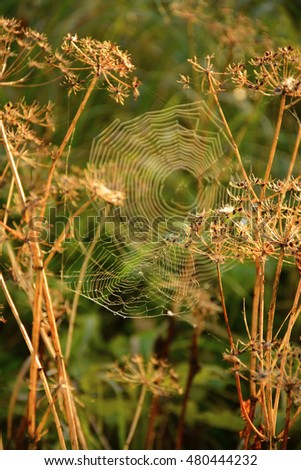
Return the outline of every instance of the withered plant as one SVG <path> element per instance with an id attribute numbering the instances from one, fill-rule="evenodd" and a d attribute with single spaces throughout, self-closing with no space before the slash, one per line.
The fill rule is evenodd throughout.
<path id="1" fill-rule="evenodd" d="M 221 72 L 214 69 L 214 59 L 208 56 L 203 62 L 195 57 L 189 61 L 200 76 L 201 87 L 208 92 L 214 102 L 232 145 L 232 151 L 238 163 L 238 176 L 234 175 L 227 188 L 228 202 L 197 216 L 197 225 L 192 223 L 190 249 L 209 257 L 216 265 L 221 304 L 229 340 L 229 348 L 224 354 L 224 359 L 229 363 L 235 379 L 240 407 L 245 426 L 241 433 L 244 449 L 286 449 L 290 433 L 301 412 L 301 377 L 300 368 L 301 352 L 297 326 L 301 310 L 301 278 L 291 295 L 290 307 L 285 314 L 278 305 L 282 290 L 281 275 L 287 269 L 293 270 L 297 279 L 301 272 L 301 233 L 300 229 L 301 215 L 301 192 L 300 175 L 296 170 L 301 134 L 298 104 L 301 98 L 301 51 L 290 46 L 267 52 L 245 63 L 230 64 L 226 70 Z M 231 129 L 224 109 L 223 92 L 246 100 L 256 106 L 258 95 L 278 105 L 278 115 L 276 119 L 268 153 L 255 156 L 265 165 L 262 174 L 254 175 L 246 165 L 238 143 L 244 138 L 238 130 L 237 140 Z M 251 306 L 246 305 L 245 299 L 241 299 L 241 308 L 246 334 L 245 338 L 236 338 L 233 332 L 231 301 L 228 303 L 224 291 L 222 267 L 228 260 L 254 264 L 255 276 Z M 278 157 L 278 143 L 285 129 L 287 115 L 292 120 L 294 128 L 293 145 L 285 176 L 281 179 L 273 177 L 273 166 Z M 267 277 L 268 268 L 274 259 L 273 280 Z M 186 88 L 192 82 L 186 78 L 183 83 Z M 268 281 L 271 287 L 269 296 L 266 289 Z"/>
<path id="2" fill-rule="evenodd" d="M 95 88 L 105 89 L 116 102 L 122 104 L 131 91 L 137 98 L 139 82 L 133 74 L 134 66 L 128 53 L 109 41 L 102 42 L 89 38 L 81 38 L 69 34 L 64 38 L 60 50 L 53 51 L 45 35 L 22 26 L 20 21 L 1 17 L 0 22 L 0 85 L 3 97 L 15 97 L 1 103 L 0 118 L 0 129 L 2 149 L 2 160 L 1 190 L 7 200 L 1 211 L 1 248 L 5 257 L 6 273 L 1 273 L 1 284 L 4 294 L 30 353 L 30 360 L 25 363 L 20 378 L 28 376 L 29 385 L 27 410 L 23 425 L 23 448 L 35 449 L 54 422 L 61 448 L 86 448 L 87 446 L 78 415 L 73 386 L 68 375 L 67 362 L 70 352 L 74 322 L 70 321 L 70 328 L 66 354 L 62 349 L 58 326 L 63 315 L 67 313 L 74 319 L 78 301 L 76 296 L 72 308 L 65 302 L 60 293 L 49 281 L 51 275 L 50 262 L 61 247 L 71 228 L 73 218 L 83 212 L 94 200 L 116 202 L 113 196 L 100 180 L 97 186 L 78 172 L 66 175 L 64 161 L 68 145 L 87 102 Z M 79 94 L 77 109 L 59 145 L 51 143 L 54 133 L 53 115 L 54 107 L 52 103 L 27 102 L 22 95 L 23 86 L 38 87 L 39 95 L 43 96 L 43 91 L 53 80 L 64 86 L 69 94 Z M 35 226 L 30 223 L 32 219 L 43 218 L 49 203 L 58 204 L 70 202 L 73 209 L 69 222 L 51 244 L 41 240 Z M 32 312 L 32 332 L 27 331 L 22 319 L 22 314 L 14 299 L 14 293 L 10 291 L 7 279 L 12 279 L 17 286 L 24 291 Z M 8 412 L 8 440 L 12 439 L 12 423 L 15 401 L 21 381 L 17 381 Z M 90 193 L 89 201 L 80 204 L 78 195 L 87 189 Z M 44 353 L 40 354 L 42 344 Z M 40 391 L 43 387 L 44 395 Z"/>

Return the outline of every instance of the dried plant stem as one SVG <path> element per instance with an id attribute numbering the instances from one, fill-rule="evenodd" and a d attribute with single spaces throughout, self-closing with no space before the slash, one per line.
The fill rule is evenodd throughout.
<path id="1" fill-rule="evenodd" d="M 234 368 L 236 384 L 240 406 L 243 418 L 245 419 L 252 430 L 264 441 L 266 441 L 266 437 L 259 431 L 251 420 L 248 412 L 245 407 L 244 401 L 241 388 L 239 372 L 238 372 L 236 363 L 234 364 Z M 219 263 L 217 263 L 217 273 L 219 289 L 221 300 L 222 307 L 226 328 L 228 335 L 231 348 L 231 352 L 234 353 L 235 351 L 235 347 L 231 330 L 229 322 L 228 316 L 224 294 L 223 289 L 220 267 Z"/>
<path id="2" fill-rule="evenodd" d="M 39 351 L 40 327 L 41 317 L 42 291 L 42 279 L 41 272 L 39 269 L 36 276 L 35 295 L 33 309 L 32 343 L 33 350 L 32 351 L 32 358 L 30 366 L 29 391 L 28 406 L 28 432 L 30 443 L 30 447 L 35 447 L 36 441 L 35 429 L 36 427 L 36 403 L 37 383 L 38 373 L 35 359 L 38 355 Z"/>
<path id="3" fill-rule="evenodd" d="M 286 96 L 284 93 L 281 97 L 279 109 L 277 122 L 276 125 L 273 139 L 267 164 L 264 179 L 267 182 L 270 176 L 273 163 L 275 155 L 279 137 L 282 124 L 286 101 Z M 262 187 L 262 192 L 261 197 L 262 195 L 262 198 L 265 193 L 265 186 Z"/>
<path id="4" fill-rule="evenodd" d="M 255 343 L 257 337 L 258 327 L 259 302 L 260 294 L 260 260 L 256 259 L 255 261 L 256 271 L 255 282 L 254 286 L 253 299 L 252 309 L 251 332 L 251 343 Z M 251 371 L 255 371 L 257 362 L 257 355 L 254 347 L 251 349 L 250 368 Z M 256 397 L 256 386 L 255 382 L 251 379 L 250 385 L 250 389 L 251 397 Z"/>
<path id="5" fill-rule="evenodd" d="M 266 341 L 269 343 L 273 340 L 273 332 L 274 318 L 276 306 L 277 296 L 279 285 L 284 259 L 284 251 L 282 247 L 279 255 L 275 274 L 274 278 L 272 291 L 272 295 L 268 312 L 267 318 L 267 322 Z"/>
<path id="6" fill-rule="evenodd" d="M 200 331 L 199 327 L 196 327 L 193 332 L 190 357 L 188 377 L 187 378 L 184 394 L 181 406 L 181 411 L 177 430 L 176 441 L 176 449 L 178 450 L 182 449 L 183 438 L 186 413 L 189 397 L 191 390 L 192 385 L 194 378 L 200 370 L 201 367 L 199 361 L 198 339 L 199 337 Z"/>
<path id="7" fill-rule="evenodd" d="M 58 161 L 64 151 L 66 146 L 74 131 L 78 121 L 90 97 L 93 90 L 94 89 L 99 78 L 97 75 L 94 75 L 91 81 L 83 99 L 80 104 L 74 117 L 58 150 L 53 159 L 49 172 L 45 190 L 45 193 L 40 213 L 40 216 L 44 216 L 46 208 L 46 204 L 49 197 L 51 185 L 57 161 Z"/>
<path id="8" fill-rule="evenodd" d="M 33 285 L 27 283 L 23 275 L 23 273 L 14 251 L 9 240 L 6 240 L 5 246 L 6 246 L 7 253 L 11 263 L 13 276 L 16 280 L 19 286 L 26 292 L 28 296 L 29 302 L 32 306 L 34 299 Z"/>
<path id="9" fill-rule="evenodd" d="M 91 256 L 94 250 L 100 234 L 101 225 L 100 222 L 95 233 L 94 238 L 86 252 L 85 256 L 80 272 L 77 284 L 75 293 L 73 299 L 70 318 L 66 347 L 65 356 L 66 360 L 66 364 L 68 363 L 70 356 L 73 336 L 75 321 L 78 305 L 80 294 L 81 296 L 82 285 Z"/>
<path id="10" fill-rule="evenodd" d="M 94 198 L 93 197 L 87 201 L 74 213 L 70 216 L 69 215 L 68 221 L 65 226 L 61 233 L 57 238 L 54 243 L 47 257 L 44 262 L 44 265 L 45 269 L 53 258 L 56 253 L 60 248 L 61 244 L 65 239 L 71 228 L 74 218 L 78 216 L 84 212 L 91 204 Z"/>
<path id="11" fill-rule="evenodd" d="M 64 401 L 66 417 L 69 429 L 71 445 L 73 450 L 78 449 L 78 441 L 76 424 L 73 409 L 70 386 L 61 349 L 61 347 L 55 318 L 45 271 L 43 269 L 43 277 L 44 283 L 43 288 L 45 304 L 54 348 L 56 357 L 56 362 L 60 379 L 60 384 Z"/>
<path id="12" fill-rule="evenodd" d="M 220 264 L 218 262 L 217 264 L 217 273 L 219 290 L 221 301 L 223 314 L 226 328 L 230 344 L 231 349 L 231 353 L 234 354 L 235 352 L 235 346 L 229 321 L 226 305 L 225 297 L 224 294 L 222 281 L 220 268 Z"/>
<path id="13" fill-rule="evenodd" d="M 289 430 L 295 422 L 296 420 L 299 416 L 301 412 L 301 405 L 300 405 L 295 412 L 292 418 L 290 418 L 289 426 L 288 427 L 288 432 Z M 278 436 L 277 436 L 279 440 L 283 439 L 284 434 L 284 430 L 281 432 L 280 432 Z"/>
<path id="14" fill-rule="evenodd" d="M 279 404 L 283 381 L 285 373 L 285 366 L 287 358 L 288 349 L 288 345 L 290 340 L 292 330 L 295 323 L 300 313 L 300 306 L 298 307 L 300 299 L 301 293 L 301 276 L 300 278 L 295 295 L 295 296 L 289 319 L 288 326 L 279 348 L 279 354 L 281 351 L 281 358 L 279 370 L 279 375 L 278 379 L 275 393 L 273 410 L 274 414 L 273 425 L 276 430 L 277 419 Z"/>
<path id="15" fill-rule="evenodd" d="M 36 355 L 35 359 L 41 380 L 50 406 L 52 411 L 61 446 L 62 449 L 66 449 L 66 446 L 60 422 L 53 399 L 48 383 L 47 378 L 39 359 Z M 3 291 L 9 305 L 22 335 L 30 353 L 32 355 L 33 347 L 31 341 L 23 324 L 5 282 L 1 273 L 0 274 L 0 280 Z"/>
<path id="16" fill-rule="evenodd" d="M 189 43 L 189 53 L 190 57 L 196 57 L 197 55 L 197 51 L 195 34 L 194 27 L 194 22 L 191 18 L 187 18 L 187 35 Z M 202 95 L 201 94 L 201 88 L 200 83 L 198 79 L 198 75 L 196 69 L 192 68 L 193 79 L 195 90 L 198 96 Z"/>
<path id="17" fill-rule="evenodd" d="M 13 271 L 13 275 L 16 280 L 18 284 L 27 294 L 29 301 L 32 307 L 34 300 L 34 290 L 32 284 L 26 282 L 24 277 L 20 266 L 16 258 L 15 253 L 11 246 L 10 242 L 7 239 L 6 244 L 7 253 L 9 257 Z M 40 325 L 40 333 L 44 343 L 51 357 L 55 360 L 55 354 L 51 340 L 49 337 L 44 324 L 43 325 L 43 321 Z"/>
<path id="18" fill-rule="evenodd" d="M 286 416 L 285 421 L 285 427 L 283 433 L 283 439 L 281 448 L 284 450 L 287 448 L 288 438 L 289 431 L 291 422 L 290 416 L 291 414 L 291 410 L 293 402 L 292 397 L 291 390 L 289 390 L 287 394 Z"/>
<path id="19" fill-rule="evenodd" d="M 72 395 L 72 403 L 75 420 L 76 425 L 78 434 L 78 439 L 80 443 L 81 447 L 81 449 L 86 450 L 88 449 L 88 447 L 83 430 L 81 426 L 80 420 L 78 414 L 76 404 L 74 399 Z"/>
<path id="20" fill-rule="evenodd" d="M 250 415 L 248 411 L 246 410 L 243 398 L 241 387 L 239 372 L 235 369 L 235 377 L 238 396 L 240 404 L 240 408 L 242 413 L 242 417 L 246 420 L 249 426 L 262 441 L 267 441 L 266 436 L 261 433 L 256 427 L 250 418 L 250 416 L 254 417 L 254 414 Z"/>
<path id="21" fill-rule="evenodd" d="M 295 144 L 292 155 L 290 161 L 290 163 L 286 179 L 289 180 L 292 174 L 295 164 L 298 153 L 299 148 L 301 139 L 301 124 L 299 123 L 298 131 L 296 139 Z M 285 192 L 283 197 L 282 195 L 282 198 L 284 198 L 285 194 Z"/>
<path id="22" fill-rule="evenodd" d="M 273 338 L 273 330 L 275 309 L 276 307 L 277 296 L 284 257 L 284 250 L 282 249 L 279 255 L 275 274 L 274 279 L 272 291 L 272 295 L 268 312 L 267 316 L 266 339 L 267 347 L 265 359 L 266 361 L 266 369 L 271 372 L 272 366 L 271 345 Z M 273 401 L 273 390 L 272 377 L 271 375 L 267 378 L 266 389 L 266 397 L 268 412 L 268 424 L 270 439 L 270 445 L 272 448 L 274 440 L 276 431 L 276 423 L 274 418 Z"/>
<path id="23" fill-rule="evenodd" d="M 160 395 L 153 395 L 152 397 L 150 411 L 148 427 L 145 442 L 145 449 L 152 449 L 156 435 L 155 425 L 157 416 L 160 412 Z M 168 329 L 166 337 L 162 341 L 160 337 L 160 342 L 156 344 L 155 350 L 155 354 L 158 359 L 168 360 L 169 354 L 170 344 L 171 346 L 175 333 L 175 322 L 173 317 L 168 317 Z M 178 307 L 175 303 L 172 307 L 172 311 L 176 312 Z"/>
<path id="24" fill-rule="evenodd" d="M 264 352 L 263 348 L 264 342 L 264 333 L 265 327 L 264 323 L 265 281 L 265 259 L 259 261 L 259 270 L 258 274 L 259 278 L 259 318 L 258 329 L 259 349 L 259 353 L 260 369 L 263 369 L 264 359 Z M 265 423 L 266 433 L 268 437 L 270 442 L 270 446 L 274 443 L 272 426 L 273 420 L 272 397 L 272 385 L 269 379 L 265 381 L 261 381 L 260 386 L 260 401 Z"/>
<path id="25" fill-rule="evenodd" d="M 59 337 L 54 313 L 46 274 L 43 263 L 43 258 L 39 244 L 35 241 L 29 241 L 29 245 L 33 263 L 34 269 L 40 271 L 43 287 L 42 291 L 43 293 L 53 344 L 56 356 L 57 367 L 64 400 L 66 415 L 70 434 L 70 438 L 72 449 L 78 449 L 78 445 L 77 434 L 74 419 L 70 388 L 61 349 Z M 2 121 L 0 121 L 0 128 L 3 138 L 7 155 L 11 166 L 18 190 L 20 196 L 23 204 L 25 214 L 24 217 L 26 222 L 28 223 L 30 216 L 27 211 L 25 192 L 24 192 L 22 184 L 7 137 L 5 129 Z"/>
<path id="26" fill-rule="evenodd" d="M 252 193 L 255 200 L 257 200 L 257 196 L 251 184 L 248 176 L 244 167 L 238 146 L 230 128 L 226 118 L 223 111 L 222 107 L 218 98 L 216 90 L 212 81 L 210 70 L 207 74 L 211 93 L 213 94 L 214 100 L 227 132 L 231 142 L 234 149 L 234 152 L 237 158 L 239 165 L 241 171 Z"/>
<path id="27" fill-rule="evenodd" d="M 136 430 L 138 423 L 143 407 L 147 390 L 147 384 L 143 384 L 141 390 L 136 409 L 131 425 L 126 441 L 124 446 L 124 450 L 128 450 Z"/>
<path id="28" fill-rule="evenodd" d="M 159 412 L 160 404 L 160 396 L 158 395 L 153 395 L 150 408 L 150 414 L 147 433 L 145 443 L 145 449 L 149 450 L 153 448 L 153 445 L 155 437 L 155 424 L 156 418 Z"/>
<path id="29" fill-rule="evenodd" d="M 18 398 L 18 394 L 21 387 L 24 382 L 24 378 L 28 372 L 28 371 L 30 367 L 31 357 L 29 356 L 24 362 L 17 376 L 13 389 L 10 399 L 8 408 L 7 417 L 7 437 L 9 441 L 12 437 L 13 421 L 13 414 L 16 403 Z"/>

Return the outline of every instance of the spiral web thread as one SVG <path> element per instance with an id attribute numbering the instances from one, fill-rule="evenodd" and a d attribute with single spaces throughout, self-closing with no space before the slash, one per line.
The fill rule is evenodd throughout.
<path id="1" fill-rule="evenodd" d="M 224 202 L 224 186 L 229 180 L 231 172 L 235 171 L 231 159 L 232 147 L 223 129 L 222 121 L 218 119 L 203 101 L 190 104 L 178 105 L 167 109 L 148 113 L 127 122 L 115 121 L 94 139 L 91 151 L 88 172 L 95 180 L 100 181 L 111 191 L 118 191 L 126 198 L 115 205 L 106 203 L 97 222 L 85 242 L 81 241 L 70 259 L 72 263 L 65 276 L 68 285 L 73 291 L 80 290 L 81 294 L 115 313 L 125 317 L 163 314 L 171 310 L 184 311 L 192 308 L 197 299 L 196 291 L 215 277 L 215 267 L 209 257 L 195 251 L 189 243 L 190 219 L 204 210 L 215 207 Z M 95 205 L 95 214 L 99 216 L 99 206 Z M 79 273 L 85 264 L 85 276 Z"/>

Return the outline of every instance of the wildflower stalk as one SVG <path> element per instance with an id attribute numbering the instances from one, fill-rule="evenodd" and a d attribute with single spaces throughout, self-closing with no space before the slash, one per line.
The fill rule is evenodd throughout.
<path id="1" fill-rule="evenodd" d="M 182 401 L 181 410 L 177 431 L 176 438 L 176 449 L 178 450 L 182 449 L 183 438 L 186 413 L 188 402 L 189 397 L 194 378 L 201 368 L 198 357 L 199 356 L 198 345 L 198 340 L 200 333 L 200 329 L 198 325 L 194 330 L 192 336 L 192 340 L 188 375 Z"/>
<path id="2" fill-rule="evenodd" d="M 47 267 L 59 249 L 66 238 L 71 228 L 73 220 L 81 214 L 90 206 L 94 199 L 93 195 L 89 200 L 84 203 L 80 208 L 71 215 L 70 215 L 66 224 L 64 228 L 60 234 L 56 239 L 49 253 L 44 262 L 44 267 L 47 268 Z"/>
<path id="3" fill-rule="evenodd" d="M 292 343 L 292 332 L 301 311 L 300 301 L 301 293 L 301 285 L 299 281 L 291 310 L 275 334 L 275 318 L 282 271 L 285 263 L 294 260 L 301 274 L 300 229 L 300 176 L 293 177 L 301 140 L 301 127 L 296 108 L 291 114 L 296 118 L 298 127 L 285 179 L 272 179 L 272 169 L 276 158 L 279 139 L 283 129 L 285 112 L 292 109 L 300 100 L 301 92 L 300 69 L 301 51 L 289 46 L 279 48 L 275 51 L 267 51 L 261 56 L 252 58 L 247 65 L 243 63 L 228 65 L 226 72 L 219 73 L 212 70 L 211 58 L 207 57 L 207 67 L 200 66 L 196 58 L 190 61 L 194 69 L 202 74 L 209 82 L 209 89 L 234 150 L 240 169 L 242 180 L 237 182 L 231 181 L 230 185 L 238 189 L 240 195 L 230 193 L 230 197 L 238 206 L 229 205 L 222 209 L 213 211 L 215 218 L 219 221 L 211 239 L 211 249 L 214 254 L 214 261 L 221 258 L 224 262 L 228 257 L 233 259 L 252 260 L 255 266 L 255 278 L 254 282 L 250 332 L 244 311 L 246 329 L 249 343 L 239 347 L 234 344 L 223 292 L 221 275 L 218 267 L 218 280 L 225 325 L 229 339 L 231 354 L 225 354 L 225 359 L 233 363 L 238 395 L 242 412 L 247 424 L 243 432 L 245 449 L 251 445 L 261 447 L 259 440 L 265 441 L 267 447 L 271 449 L 277 448 L 279 440 L 283 438 L 282 447 L 287 447 L 289 429 L 301 411 L 300 405 L 291 418 L 292 408 L 300 398 L 300 375 L 299 371 L 301 356 Z M 225 90 L 223 85 L 229 77 L 237 91 L 243 88 L 264 96 L 280 96 L 278 113 L 267 159 L 262 178 L 252 175 L 248 177 L 237 143 L 244 135 L 246 127 L 242 128 L 235 140 L 223 111 L 218 94 Z M 277 259 L 268 306 L 266 287 L 266 267 L 270 258 Z M 248 369 L 250 388 L 250 398 L 245 402 L 242 397 L 240 382 L 240 376 L 247 378 L 240 370 Z M 277 427 L 280 423 L 281 395 L 286 392 L 286 416 L 283 430 L 277 435 Z M 234 220 L 233 232 L 228 229 L 229 223 L 220 215 L 225 213 L 233 215 L 239 212 L 240 218 L 237 224 Z M 248 367 L 238 359 L 238 353 L 246 350 L 250 354 Z M 254 425 L 255 407 L 260 408 L 260 423 L 257 430 Z M 216 250 L 216 239 L 226 249 Z M 220 82 L 216 77 L 223 77 L 224 82 Z M 237 228 L 239 236 L 239 244 L 237 244 Z"/>
<path id="4" fill-rule="evenodd" d="M 77 434 L 74 420 L 71 397 L 70 398 L 71 393 L 61 349 L 59 337 L 49 289 L 48 282 L 43 263 L 43 256 L 38 242 L 29 240 L 29 244 L 34 268 L 39 274 L 43 288 L 37 293 L 37 297 L 43 295 L 55 353 L 57 366 L 62 388 L 62 393 L 64 400 L 66 415 L 69 428 L 72 449 L 77 449 L 78 445 Z M 30 219 L 30 215 L 27 210 L 25 193 L 23 187 L 14 159 L 3 123 L 4 122 L 0 121 L 0 127 L 6 151 L 13 173 L 21 200 L 23 205 L 25 222 L 28 223 Z M 36 318 L 37 311 L 33 309 L 34 322 L 38 323 L 40 318 Z M 36 298 L 35 305 L 39 307 L 41 300 Z M 31 405 L 31 410 L 33 409 L 33 405 Z M 35 339 L 36 345 L 38 341 Z"/>
<path id="5" fill-rule="evenodd" d="M 293 402 L 291 390 L 288 390 L 287 395 L 286 413 L 285 420 L 285 425 L 283 433 L 282 441 L 282 445 L 281 447 L 284 451 L 287 447 L 287 445 L 289 437 L 289 432 L 291 421 L 291 410 Z"/>
<path id="6" fill-rule="evenodd" d="M 292 155 L 290 161 L 290 163 L 287 175 L 286 178 L 288 182 L 290 178 L 291 178 L 296 161 L 298 154 L 301 138 L 301 123 L 298 122 L 298 130 L 294 147 Z M 283 202 L 285 195 L 285 191 L 284 194 L 282 196 L 282 200 Z"/>
<path id="7" fill-rule="evenodd" d="M 243 176 L 247 182 L 251 192 L 252 192 L 255 199 L 257 201 L 257 196 L 253 189 L 253 188 L 250 182 L 249 177 L 247 173 L 243 164 L 239 149 L 236 141 L 229 126 L 229 125 L 224 113 L 213 82 L 210 71 L 207 71 L 207 74 L 210 90 L 213 95 L 215 103 L 217 107 L 222 120 L 231 142 L 234 149 L 234 152 L 237 158 L 241 172 L 242 172 Z"/>
<path id="8" fill-rule="evenodd" d="M 72 304 L 71 312 L 70 316 L 68 332 L 66 345 L 65 358 L 67 364 L 70 358 L 73 336 L 74 328 L 79 299 L 81 294 L 82 286 L 88 265 L 92 254 L 98 241 L 98 238 L 100 234 L 101 224 L 99 223 L 97 230 L 95 233 L 94 238 L 86 252 L 83 263 L 81 267 Z"/>
<path id="9" fill-rule="evenodd" d="M 49 172 L 46 184 L 44 197 L 43 202 L 41 206 L 40 216 L 43 217 L 45 213 L 46 208 L 46 204 L 49 197 L 52 180 L 53 180 L 54 172 L 57 162 L 61 156 L 64 151 L 66 146 L 72 135 L 74 131 L 78 121 L 94 89 L 99 78 L 97 75 L 94 75 L 90 82 L 89 86 L 82 101 L 81 102 L 73 119 L 66 133 L 60 146 L 53 159 Z"/>
<path id="10" fill-rule="evenodd" d="M 288 323 L 287 328 L 278 351 L 278 354 L 281 354 L 281 357 L 279 369 L 279 375 L 275 393 L 273 412 L 274 412 L 274 418 L 273 422 L 274 426 L 274 429 L 276 429 L 278 409 L 279 407 L 279 402 L 282 389 L 282 385 L 284 382 L 286 360 L 287 362 L 288 347 L 293 327 L 296 321 L 299 316 L 301 309 L 300 305 L 299 305 L 301 293 L 301 276 L 300 278 L 295 295 L 293 305 L 291 310 Z"/>
<path id="11" fill-rule="evenodd" d="M 257 258 L 255 261 L 256 271 L 254 288 L 253 293 L 252 313 L 251 320 L 251 343 L 255 344 L 258 332 L 258 315 L 259 311 L 260 289 L 260 260 Z M 252 348 L 251 352 L 250 363 L 250 370 L 254 372 L 257 368 L 257 356 L 255 348 Z M 251 397 L 256 397 L 256 386 L 255 382 L 251 377 L 250 388 Z"/>
<path id="12" fill-rule="evenodd" d="M 243 418 L 247 421 L 248 424 L 252 429 L 262 440 L 266 440 L 266 438 L 256 427 L 251 420 L 248 412 L 245 407 L 244 401 L 241 388 L 239 372 L 238 371 L 238 364 L 234 362 L 234 368 L 236 384 L 240 406 Z M 227 310 L 223 287 L 221 274 L 220 267 L 219 263 L 217 263 L 217 275 L 220 295 L 225 324 L 228 335 L 229 340 L 231 349 L 231 353 L 235 353 L 235 346 L 230 325 Z"/>
<path id="13" fill-rule="evenodd" d="M 228 336 L 232 355 L 235 351 L 235 346 L 233 338 L 229 320 L 224 293 L 221 274 L 220 265 L 218 262 L 216 266 L 217 268 L 217 277 L 222 308 L 226 329 Z"/>
<path id="14" fill-rule="evenodd" d="M 131 425 L 124 447 L 124 450 L 128 450 L 129 448 L 135 433 L 142 411 L 147 391 L 148 387 L 147 388 L 147 383 L 144 383 L 141 388 L 141 389 L 136 409 Z"/>
<path id="15" fill-rule="evenodd" d="M 266 339 L 267 343 L 271 343 L 273 336 L 273 332 L 274 318 L 277 300 L 277 296 L 280 280 L 280 278 L 283 266 L 284 258 L 284 250 L 283 247 L 280 251 L 279 256 L 277 262 L 276 271 L 274 277 L 273 285 L 272 290 L 272 295 L 267 316 Z"/>
<path id="16" fill-rule="evenodd" d="M 35 447 L 36 436 L 35 432 L 36 428 L 36 405 L 37 383 L 38 372 L 35 357 L 37 357 L 39 352 L 40 326 L 41 320 L 42 294 L 42 274 L 39 269 L 36 274 L 35 291 L 33 310 L 32 342 L 32 359 L 30 365 L 29 391 L 28 406 L 28 432 L 30 441 L 32 446 Z"/>
<path id="17" fill-rule="evenodd" d="M 61 447 L 65 451 L 66 447 L 65 441 L 60 421 L 50 389 L 47 378 L 41 363 L 37 355 L 34 359 L 35 360 L 37 367 L 47 398 L 50 407 L 52 412 L 58 435 Z M 31 341 L 23 324 L 17 309 L 15 305 L 5 282 L 2 274 L 0 272 L 0 281 L 2 289 L 16 321 L 26 344 L 31 355 L 31 361 L 32 357 L 33 347 Z"/>
<path id="18" fill-rule="evenodd" d="M 268 160 L 265 172 L 264 179 L 266 182 L 269 179 L 275 155 L 279 137 L 280 133 L 285 109 L 286 99 L 286 95 L 282 94 L 279 107 L 277 123 L 276 122 L 275 130 Z M 262 186 L 262 192 L 261 196 L 263 197 L 264 195 L 266 186 Z"/>

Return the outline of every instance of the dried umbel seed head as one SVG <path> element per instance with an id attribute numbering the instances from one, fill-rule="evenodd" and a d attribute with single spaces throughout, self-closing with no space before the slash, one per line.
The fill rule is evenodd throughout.
<path id="1" fill-rule="evenodd" d="M 153 356 L 146 362 L 140 354 L 130 357 L 132 358 L 125 357 L 122 362 L 122 365 L 115 364 L 108 373 L 109 376 L 115 380 L 132 385 L 145 385 L 150 392 L 157 396 L 167 396 L 173 393 L 177 393 L 181 394 L 182 390 L 178 382 L 178 376 L 172 367 L 171 368 L 167 361 L 158 359 Z"/>
<path id="2" fill-rule="evenodd" d="M 69 34 L 65 37 L 62 45 L 64 64 L 69 64 L 64 66 L 65 83 L 69 89 L 69 93 L 75 93 L 83 88 L 87 79 L 87 74 L 92 74 L 102 80 L 106 87 L 111 97 L 118 103 L 122 104 L 131 90 L 135 99 L 139 96 L 139 87 L 141 83 L 136 77 L 130 78 L 135 68 L 128 53 L 122 50 L 115 44 L 109 41 L 105 41 L 101 42 L 91 38 L 80 38 L 76 35 Z"/>
<path id="3" fill-rule="evenodd" d="M 228 72 L 235 86 L 240 87 L 245 87 L 259 93 L 270 96 L 279 94 L 294 98 L 301 98 L 301 74 L 300 70 L 301 60 L 301 54 L 300 50 L 289 47 L 280 48 L 276 51 L 267 51 L 261 56 L 256 57 L 250 60 L 249 64 L 234 64 L 228 67 Z"/>

